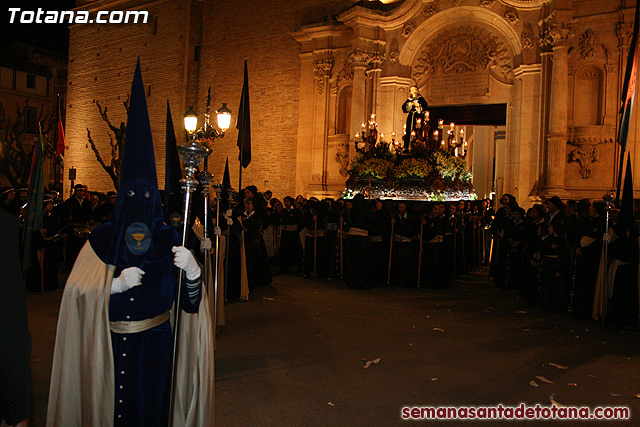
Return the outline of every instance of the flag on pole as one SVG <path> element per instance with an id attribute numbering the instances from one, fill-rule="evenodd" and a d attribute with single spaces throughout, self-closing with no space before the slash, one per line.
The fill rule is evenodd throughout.
<path id="1" fill-rule="evenodd" d="M 60 109 L 60 105 L 58 105 L 58 116 L 57 133 L 57 137 L 56 152 L 57 156 L 64 155 L 64 151 L 66 146 L 65 141 L 64 129 L 62 121 Z"/>
<path id="2" fill-rule="evenodd" d="M 226 163 L 222 182 L 223 188 L 227 189 L 231 188 L 230 174 L 229 171 L 229 163 L 228 158 L 227 156 Z"/>
<path id="3" fill-rule="evenodd" d="M 247 59 L 244 60 L 244 78 L 241 98 L 236 126 L 238 130 L 238 139 L 237 144 L 239 148 L 239 159 L 243 168 L 245 168 L 251 163 L 251 141 L 250 118 L 249 90 L 248 85 Z"/>
<path id="4" fill-rule="evenodd" d="M 622 112 L 619 129 L 618 138 L 618 143 L 621 145 L 623 153 L 626 148 L 630 118 L 634 103 L 635 96 L 638 53 L 638 38 L 640 10 L 640 0 L 636 0 L 636 5 L 633 32 L 627 62 L 622 94 Z"/>
<path id="5" fill-rule="evenodd" d="M 27 269 L 33 260 L 32 257 L 32 237 L 34 230 L 40 230 L 43 226 L 43 218 L 42 205 L 44 186 L 43 166 L 44 168 L 43 141 L 42 136 L 40 136 L 34 145 L 29 185 L 29 193 L 26 211 L 24 216 L 25 220 L 22 235 L 23 256 L 22 263 L 23 272 Z"/>

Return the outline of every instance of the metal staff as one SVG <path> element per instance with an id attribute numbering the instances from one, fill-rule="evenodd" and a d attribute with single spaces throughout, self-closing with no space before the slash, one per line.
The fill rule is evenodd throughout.
<path id="1" fill-rule="evenodd" d="M 313 240 L 314 246 L 314 251 L 313 270 L 313 276 L 317 278 L 317 225 L 317 218 L 315 218 L 314 221 L 314 236 Z"/>
<path id="2" fill-rule="evenodd" d="M 214 275 L 214 292 L 215 314 L 216 312 L 215 318 L 216 326 L 220 315 L 218 308 L 219 299 L 218 297 L 220 262 L 220 243 L 221 229 L 219 225 L 220 223 L 220 206 L 221 194 L 223 189 L 222 184 L 218 183 L 213 187 L 216 194 L 215 204 L 216 210 L 216 227 L 214 228 L 215 250 Z"/>
<path id="3" fill-rule="evenodd" d="M 194 177 L 197 167 L 209 153 L 210 151 L 192 140 L 183 146 L 178 146 L 177 148 L 184 165 L 186 176 L 180 180 L 180 185 L 185 194 L 184 205 L 184 215 L 182 235 L 182 246 L 186 246 L 191 204 L 191 194 L 199 182 Z M 180 320 L 183 279 L 183 272 L 179 270 L 178 279 L 178 284 L 176 292 L 176 301 L 174 317 L 174 330 L 172 358 L 170 376 L 170 408 L 168 422 L 171 427 L 174 411 L 175 383 L 175 375 L 177 368 L 178 343 Z"/>
<path id="4" fill-rule="evenodd" d="M 394 237 L 394 229 L 395 221 L 392 220 L 392 225 L 391 229 L 390 242 L 389 256 L 388 265 L 387 284 L 390 284 L 391 273 L 392 261 L 393 243 Z"/>
<path id="5" fill-rule="evenodd" d="M 339 241 L 340 249 L 340 278 L 344 280 L 343 271 L 343 219 L 341 216 L 339 225 L 340 227 L 340 243 Z"/>
<path id="6" fill-rule="evenodd" d="M 209 237 L 208 227 L 209 221 L 208 222 L 209 214 L 209 198 L 210 186 L 213 176 L 213 175 L 205 170 L 205 171 L 197 175 L 198 180 L 202 186 L 202 190 L 204 201 L 204 239 Z M 210 249 L 204 257 L 204 272 L 202 276 L 204 285 L 208 287 L 211 271 Z M 213 294 L 214 302 L 215 305 L 215 294 Z M 210 293 L 213 290 L 209 289 Z"/>
<path id="7" fill-rule="evenodd" d="M 420 227 L 419 244 L 419 249 L 418 270 L 418 274 L 417 283 L 418 287 L 420 287 L 421 281 L 421 267 L 422 263 L 423 247 L 423 234 L 424 222 L 421 221 Z"/>
<path id="8" fill-rule="evenodd" d="M 224 277 L 225 281 L 224 286 L 224 300 L 226 301 L 227 297 L 226 297 L 228 289 L 229 267 L 229 260 L 230 256 L 229 254 L 231 225 L 227 225 L 227 238 L 225 244 L 225 272 Z M 228 209 L 231 210 L 231 204 L 233 200 L 233 188 L 229 188 L 227 191 L 228 203 L 229 201 Z"/>
<path id="9" fill-rule="evenodd" d="M 608 280 L 608 248 L 610 237 L 609 232 L 610 214 L 611 206 L 610 206 L 613 196 L 607 193 L 603 198 L 606 204 L 606 215 L 604 241 L 604 282 L 602 288 L 602 298 L 601 302 L 602 306 L 601 321 L 601 327 L 603 331 L 605 328 L 605 319 L 608 306 L 608 289 L 609 285 Z"/>

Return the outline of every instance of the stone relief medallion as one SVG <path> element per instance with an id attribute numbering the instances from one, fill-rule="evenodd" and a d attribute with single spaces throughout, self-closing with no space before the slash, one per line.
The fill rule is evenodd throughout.
<path id="1" fill-rule="evenodd" d="M 481 6 L 488 8 L 490 8 L 494 5 L 495 1 L 493 0 L 482 0 L 480 3 Z"/>
<path id="2" fill-rule="evenodd" d="M 596 35 L 595 31 L 591 29 L 587 29 L 580 37 L 579 44 L 581 58 L 584 59 L 590 60 L 594 58 L 596 52 L 597 42 Z"/>
<path id="3" fill-rule="evenodd" d="M 574 37 L 575 34 L 573 30 L 570 26 L 561 24 L 555 24 L 544 32 L 538 40 L 540 47 L 552 46 L 553 47 L 562 45 L 566 41 Z"/>
<path id="4" fill-rule="evenodd" d="M 465 0 L 452 0 L 452 2 L 453 6 L 457 6 L 456 7 L 461 5 L 464 1 Z"/>
<path id="5" fill-rule="evenodd" d="M 413 22 L 406 22 L 404 26 L 402 32 L 402 36 L 406 38 L 408 38 L 415 29 L 415 26 Z"/>
<path id="6" fill-rule="evenodd" d="M 422 14 L 427 18 L 428 18 L 436 14 L 437 12 L 437 10 L 435 4 L 433 4 L 424 8 Z"/>
<path id="7" fill-rule="evenodd" d="M 485 96 L 489 91 L 489 75 L 505 83 L 512 83 L 512 58 L 509 51 L 500 38 L 486 29 L 470 25 L 462 25 L 440 33 L 425 46 L 413 65 L 413 77 L 419 87 L 424 87 L 429 84 L 430 98 L 435 100 L 449 99 L 453 96 L 460 97 L 472 97 Z"/>
<path id="8" fill-rule="evenodd" d="M 516 10 L 511 9 L 504 12 L 503 17 L 509 24 L 513 26 L 516 25 L 519 20 L 519 16 Z"/>

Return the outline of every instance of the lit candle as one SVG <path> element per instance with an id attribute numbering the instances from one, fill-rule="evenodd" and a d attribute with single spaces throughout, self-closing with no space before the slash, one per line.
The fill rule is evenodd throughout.
<path id="1" fill-rule="evenodd" d="M 384 142 L 384 134 L 381 133 L 380 136 L 380 142 Z"/>
<path id="2" fill-rule="evenodd" d="M 444 148 L 445 143 L 444 139 L 443 141 L 442 139 L 441 144 Z"/>
<path id="3" fill-rule="evenodd" d="M 362 130 L 364 131 L 366 128 L 366 124 L 363 122 L 361 125 Z"/>
<path id="4" fill-rule="evenodd" d="M 355 134 L 355 141 L 358 141 L 359 137 L 360 134 L 357 132 Z"/>
<path id="5" fill-rule="evenodd" d="M 416 121 L 416 127 L 419 128 L 421 127 L 421 124 L 422 122 L 420 118 L 417 118 Z"/>
<path id="6" fill-rule="evenodd" d="M 455 123 L 453 122 L 451 122 L 450 125 L 451 130 L 453 131 L 454 127 L 455 127 Z"/>
<path id="7" fill-rule="evenodd" d="M 392 132 L 392 139 L 395 139 L 396 133 L 394 132 Z"/>
<path id="8" fill-rule="evenodd" d="M 464 129 L 460 129 L 460 132 L 461 138 L 464 134 Z"/>
<path id="9" fill-rule="evenodd" d="M 428 121 L 429 121 L 430 112 L 428 111 L 426 111 L 425 114 L 425 120 Z"/>
<path id="10" fill-rule="evenodd" d="M 371 121 L 375 121 L 375 117 L 376 117 L 375 113 L 373 114 L 371 114 Z"/>
<path id="11" fill-rule="evenodd" d="M 440 128 L 444 127 L 443 126 L 443 121 L 441 118 L 438 122 L 439 129 Z"/>
<path id="12" fill-rule="evenodd" d="M 435 130 L 434 132 L 434 136 L 436 137 L 436 140 L 439 134 L 438 130 Z"/>

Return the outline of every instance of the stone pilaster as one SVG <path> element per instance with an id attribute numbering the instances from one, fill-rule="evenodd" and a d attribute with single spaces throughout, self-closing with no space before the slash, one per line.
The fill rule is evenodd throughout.
<path id="1" fill-rule="evenodd" d="M 550 95 L 549 124 L 547 136 L 547 151 L 545 196 L 567 196 L 568 194 L 565 188 L 566 148 L 568 137 L 568 82 L 568 47 L 563 43 L 573 36 L 573 31 L 565 25 L 555 24 L 546 31 L 541 41 L 551 45 L 553 50 L 553 58 Z"/>

